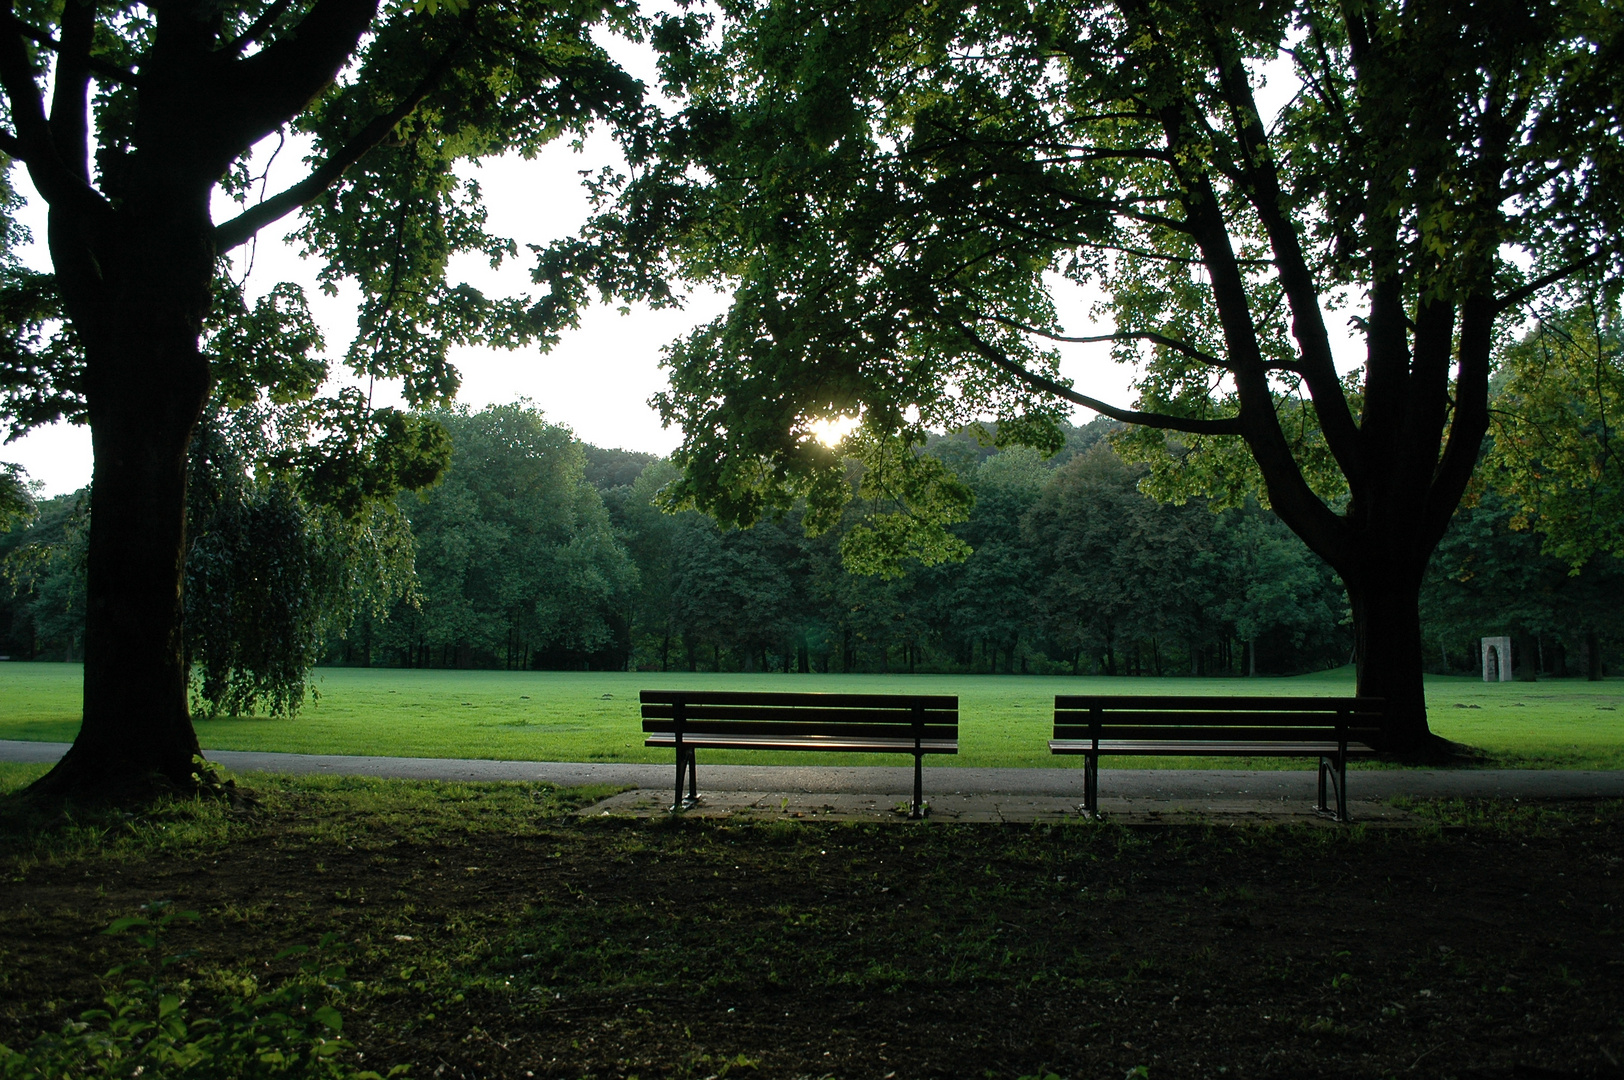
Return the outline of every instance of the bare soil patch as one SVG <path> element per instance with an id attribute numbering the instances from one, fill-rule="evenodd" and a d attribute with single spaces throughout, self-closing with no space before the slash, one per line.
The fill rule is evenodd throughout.
<path id="1" fill-rule="evenodd" d="M 16 1047 L 98 1001 L 104 971 L 132 954 L 129 940 L 100 933 L 113 920 L 162 899 L 202 916 L 170 936 L 196 1007 L 289 970 L 279 950 L 332 932 L 344 944 L 350 978 L 345 1031 L 371 1068 L 409 1062 L 412 1077 L 1153 1077 L 1624 1077 L 1624 945 L 1619 938 L 1624 804 L 1413 806 L 1417 829 L 1164 826 L 577 820 L 569 811 L 597 796 L 532 786 L 266 781 L 251 815 L 174 808 L 138 819 L 12 831 L 0 881 L 0 1041 Z"/>

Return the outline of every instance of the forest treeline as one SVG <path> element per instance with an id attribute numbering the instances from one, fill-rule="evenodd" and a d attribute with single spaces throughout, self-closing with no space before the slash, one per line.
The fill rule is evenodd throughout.
<path id="1" fill-rule="evenodd" d="M 1142 468 L 1117 456 L 1109 420 L 1066 430 L 1065 448 L 1047 459 L 1027 447 L 996 448 L 975 431 L 932 438 L 926 449 L 974 492 L 974 509 L 954 530 L 971 550 L 965 561 L 910 567 L 893 579 L 848 573 L 840 557 L 843 534 L 874 508 L 859 503 L 837 529 L 808 537 L 796 512 L 746 530 L 725 530 L 698 512 L 665 513 L 656 496 L 676 471 L 654 455 L 588 446 L 526 404 L 434 413 L 451 438 L 451 463 L 437 486 L 399 496 L 398 513 L 348 521 L 303 510 L 295 493 L 273 478 L 258 482 L 231 433 L 206 427 L 195 448 L 187 597 L 188 639 L 205 698 L 218 707 L 291 709 L 295 672 L 266 669 L 317 662 L 373 666 L 730 671 L 1068 673 L 1134 675 L 1288 673 L 1346 664 L 1353 648 L 1346 598 L 1334 575 L 1271 513 L 1253 503 L 1215 512 L 1200 499 L 1164 504 L 1139 493 Z M 1433 669 L 1473 670 L 1481 635 L 1513 634 L 1524 672 L 1599 674 L 1605 653 L 1620 635 L 1624 580 L 1607 557 L 1569 573 L 1490 488 L 1460 513 L 1434 560 L 1422 600 Z M 19 659 L 76 659 L 82 655 L 85 500 L 83 492 L 42 501 L 31 525 L 0 534 L 0 653 Z"/>

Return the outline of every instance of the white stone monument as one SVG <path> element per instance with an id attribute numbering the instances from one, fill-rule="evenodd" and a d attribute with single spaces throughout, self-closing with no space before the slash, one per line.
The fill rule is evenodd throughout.
<path id="1" fill-rule="evenodd" d="M 1504 682 L 1513 680 L 1511 641 L 1510 636 L 1482 637 L 1481 644 L 1483 679 L 1486 682 Z"/>

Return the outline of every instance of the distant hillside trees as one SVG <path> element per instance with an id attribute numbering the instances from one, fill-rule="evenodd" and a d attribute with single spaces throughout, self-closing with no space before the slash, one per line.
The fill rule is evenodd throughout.
<path id="1" fill-rule="evenodd" d="M 844 527 L 808 537 L 799 507 L 747 530 L 727 529 L 696 511 L 664 511 L 659 493 L 677 474 L 669 460 L 585 445 L 527 404 L 434 413 L 450 442 L 450 464 L 437 486 L 398 499 L 398 513 L 352 519 L 310 507 L 283 480 L 248 469 L 241 435 L 207 426 L 197 441 L 186 613 L 195 692 L 210 712 L 293 712 L 310 662 L 427 667 L 625 669 L 766 672 L 948 672 L 1203 676 L 1289 673 L 1346 664 L 1352 649 L 1347 600 L 1336 576 L 1272 514 L 1250 501 L 1216 514 L 1202 498 L 1160 504 L 1138 490 L 1146 469 L 1116 454 L 1108 420 L 1067 430 L 1065 448 L 1048 460 L 1024 446 L 999 450 L 968 432 L 933 438 L 925 451 L 976 497 L 968 518 L 950 531 L 972 549 L 962 563 L 907 564 L 895 578 L 851 574 L 842 558 Z M 1475 671 L 1480 636 L 1512 634 L 1522 675 L 1599 674 L 1624 637 L 1624 563 L 1600 553 L 1578 567 L 1541 549 L 1545 537 L 1525 527 L 1522 506 L 1490 486 L 1457 515 L 1430 568 L 1421 607 L 1431 670 Z M 18 658 L 79 659 L 83 653 L 85 504 L 74 495 L 39 501 L 32 519 L 0 535 L 0 652 Z"/>
<path id="2" fill-rule="evenodd" d="M 344 652 L 352 661 L 397 663 L 407 666 L 505 667 L 624 666 L 629 650 L 627 611 L 637 579 L 636 566 L 614 537 L 600 491 L 585 479 L 588 458 L 568 429 L 547 422 L 537 410 L 524 403 L 481 410 L 453 409 L 431 414 L 451 437 L 452 463 L 440 483 L 420 495 L 402 494 L 401 505 L 415 538 L 417 589 L 395 603 L 387 618 L 369 619 L 352 634 Z"/>
<path id="3" fill-rule="evenodd" d="M 671 670 L 1196 674 L 1296 671 L 1345 663 L 1350 650 L 1345 598 L 1333 576 L 1277 519 L 1253 505 L 1215 515 L 1199 498 L 1180 505 L 1156 503 L 1136 490 L 1144 468 L 1122 461 L 1103 438 L 1115 425 L 1103 422 L 1069 431 L 1066 448 L 1049 460 L 1022 446 L 999 451 L 966 433 L 933 439 L 927 450 L 976 496 L 970 517 L 951 530 L 973 550 L 962 563 L 908 566 L 895 579 L 854 575 L 841 564 L 842 530 L 807 538 L 797 509 L 747 530 L 725 530 L 698 513 L 662 514 L 654 505 L 657 491 L 676 474 L 669 462 L 654 463 L 632 484 L 610 494 L 617 533 L 640 570 L 631 619 L 634 665 Z"/>
<path id="4" fill-rule="evenodd" d="M 199 442 L 193 553 L 188 569 L 188 631 L 199 688 L 211 710 L 296 709 L 298 699 L 271 694 L 269 639 L 294 641 L 293 661 L 430 667 L 603 668 L 722 671 L 1199 674 L 1294 671 L 1343 663 L 1349 651 L 1343 597 L 1331 576 L 1275 519 L 1253 506 L 1214 515 L 1201 500 L 1160 505 L 1136 491 L 1142 467 L 1124 463 L 1104 440 L 1109 422 L 1069 431 L 1067 447 L 1048 461 L 1025 447 L 998 451 L 967 433 L 934 439 L 928 451 L 976 495 L 974 509 L 952 532 L 973 549 L 962 563 L 910 566 L 891 579 L 850 574 L 842 560 L 843 528 L 809 538 L 797 510 L 748 530 L 724 529 L 699 512 L 663 513 L 657 495 L 676 472 L 667 461 L 586 446 L 526 404 L 432 414 L 451 440 L 451 463 L 438 485 L 398 500 L 405 533 L 373 532 L 371 562 L 339 559 L 337 523 L 302 509 L 294 493 L 272 478 L 257 480 L 223 443 Z M 1 535 L 10 582 L 6 647 L 16 655 L 77 659 L 82 618 L 82 510 L 72 498 L 46 501 L 32 526 Z"/>
<path id="5" fill-rule="evenodd" d="M 37 501 L 29 523 L 0 533 L 0 653 L 21 660 L 80 660 L 83 656 L 86 539 L 88 532 L 88 501 L 84 491 Z"/>
<path id="6" fill-rule="evenodd" d="M 1492 427 L 1469 504 L 1457 512 L 1431 563 L 1422 596 L 1422 621 L 1429 652 L 1441 667 L 1477 668 L 1480 637 L 1505 634 L 1511 637 L 1518 678 L 1585 673 L 1589 678 L 1602 678 L 1607 647 L 1624 639 L 1624 472 L 1618 428 L 1624 416 L 1624 345 L 1617 306 L 1582 303 L 1545 312 L 1527 333 L 1498 353 Z"/>

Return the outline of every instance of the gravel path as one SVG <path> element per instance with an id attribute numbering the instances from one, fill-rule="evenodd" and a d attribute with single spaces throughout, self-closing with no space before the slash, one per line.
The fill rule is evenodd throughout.
<path id="1" fill-rule="evenodd" d="M 509 761 L 211 751 L 207 757 L 234 771 L 369 776 L 408 779 L 486 781 L 537 781 L 569 786 L 600 784 L 656 789 L 674 785 L 672 765 Z M 1624 771 L 1469 769 L 1355 769 L 1349 780 L 1350 796 L 1369 801 L 1397 797 L 1624 798 Z M 1311 795 L 1314 784 L 1312 770 L 1109 769 L 1102 769 L 1101 794 L 1139 799 L 1264 800 Z M 911 791 L 912 767 L 700 765 L 699 778 L 703 790 L 848 794 L 888 794 Z M 1084 777 L 1081 767 L 1019 769 L 926 766 L 926 796 L 996 794 L 1082 798 Z M 68 744 L 0 740 L 0 761 L 52 762 L 66 751 Z"/>

